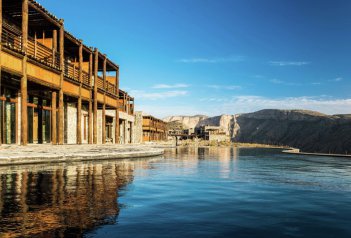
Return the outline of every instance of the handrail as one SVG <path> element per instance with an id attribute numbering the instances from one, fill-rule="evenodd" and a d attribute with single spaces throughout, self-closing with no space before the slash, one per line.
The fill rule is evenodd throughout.
<path id="1" fill-rule="evenodd" d="M 22 36 L 20 35 L 15 34 L 7 29 L 5 28 L 3 28 L 2 33 L 2 38 L 1 40 L 4 47 L 14 50 L 18 51 L 22 51 Z"/>
<path id="2" fill-rule="evenodd" d="M 75 65 L 71 63 L 66 60 L 66 62 L 64 64 L 64 75 L 67 77 L 79 82 L 79 68 L 75 66 Z"/>
<path id="3" fill-rule="evenodd" d="M 89 86 L 91 86 L 90 80 L 89 73 L 88 73 L 84 71 L 82 71 L 82 79 L 83 83 Z"/>
<path id="4" fill-rule="evenodd" d="M 97 83 L 98 88 L 99 88 L 103 90 L 104 90 L 104 81 L 99 75 L 97 78 L 96 84 Z"/>

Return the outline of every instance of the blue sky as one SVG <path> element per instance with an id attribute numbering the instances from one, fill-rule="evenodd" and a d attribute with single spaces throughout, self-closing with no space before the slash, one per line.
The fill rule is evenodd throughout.
<path id="1" fill-rule="evenodd" d="M 351 0 L 317 0 L 313 1 L 297 0 L 132 0 L 125 1 L 115 0 L 86 1 L 80 0 L 39 0 L 40 3 L 59 18 L 65 18 L 65 28 L 79 38 L 83 39 L 85 44 L 96 47 L 120 66 L 120 86 L 135 97 L 137 109 L 156 116 L 205 114 L 210 116 L 214 115 L 250 112 L 266 108 L 297 109 L 312 109 L 329 114 L 344 113 L 351 113 Z"/>

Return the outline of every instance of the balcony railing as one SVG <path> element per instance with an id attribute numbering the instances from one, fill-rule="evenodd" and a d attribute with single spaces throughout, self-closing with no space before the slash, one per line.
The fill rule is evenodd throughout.
<path id="1" fill-rule="evenodd" d="M 65 62 L 64 67 L 64 75 L 69 78 L 79 82 L 79 68 L 77 67 L 73 64 L 69 62 Z"/>
<path id="2" fill-rule="evenodd" d="M 99 76 L 98 76 L 96 81 L 97 85 L 98 88 L 104 90 L 104 80 Z"/>
<path id="3" fill-rule="evenodd" d="M 21 35 L 16 34 L 5 28 L 3 28 L 2 31 L 2 45 L 5 47 L 15 51 L 20 52 L 22 51 L 22 39 Z"/>
<path id="4" fill-rule="evenodd" d="M 106 90 L 107 92 L 112 94 L 115 95 L 117 94 L 117 91 L 115 85 L 109 82 L 106 82 Z"/>
<path id="5" fill-rule="evenodd" d="M 42 44 L 30 36 L 28 39 L 28 47 L 27 52 L 28 56 L 40 62 L 60 70 L 60 56 L 58 52 L 56 52 L 52 49 Z"/>
<path id="6" fill-rule="evenodd" d="M 88 73 L 84 71 L 82 71 L 82 76 L 83 84 L 85 84 L 89 86 L 91 86 L 90 80 L 89 73 Z"/>

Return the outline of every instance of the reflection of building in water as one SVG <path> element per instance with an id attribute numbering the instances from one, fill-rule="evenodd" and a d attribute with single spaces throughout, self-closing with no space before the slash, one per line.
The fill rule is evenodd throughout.
<path id="1" fill-rule="evenodd" d="M 51 170 L 43 167 L 31 172 L 25 168 L 10 173 L 4 168 L 0 169 L 0 237 L 19 237 L 28 236 L 51 237 L 61 237 L 73 234 L 81 234 L 88 229 L 91 229 L 98 225 L 115 222 L 116 218 L 119 214 L 118 197 L 118 190 L 133 180 L 134 163 L 117 163 L 107 162 L 100 164 L 88 163 L 76 165 L 60 166 L 53 167 Z"/>

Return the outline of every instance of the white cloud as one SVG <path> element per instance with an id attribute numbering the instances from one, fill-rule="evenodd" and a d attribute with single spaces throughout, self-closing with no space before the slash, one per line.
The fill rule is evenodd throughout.
<path id="1" fill-rule="evenodd" d="M 223 57 L 205 58 L 200 57 L 196 58 L 185 58 L 177 60 L 176 61 L 176 62 L 185 63 L 220 63 L 235 62 L 239 62 L 244 61 L 244 57 L 242 56 L 232 56 L 228 57 Z"/>
<path id="2" fill-rule="evenodd" d="M 310 62 L 304 61 L 269 61 L 269 64 L 273 66 L 301 66 L 310 64 Z"/>
<path id="3" fill-rule="evenodd" d="M 161 119 L 166 117 L 169 116 L 179 115 L 190 116 L 198 114 L 207 114 L 207 111 L 202 108 L 197 107 L 194 105 L 176 105 L 168 106 L 160 105 L 153 103 L 151 104 L 136 104 L 136 110 L 139 111 L 143 111 L 144 113 L 152 115 L 157 117 Z"/>
<path id="4" fill-rule="evenodd" d="M 224 103 L 224 104 L 216 110 L 221 110 L 221 113 L 227 113 L 231 114 L 236 113 L 252 112 L 263 109 L 301 109 L 318 111 L 327 114 L 346 114 L 351 112 L 351 99 L 337 99 L 329 97 L 324 96 L 314 97 L 292 97 L 276 98 L 272 98 L 257 96 L 237 96 L 232 98 L 229 102 Z"/>
<path id="5" fill-rule="evenodd" d="M 237 85 L 207 85 L 208 88 L 216 89 L 220 90 L 218 89 L 233 90 L 237 90 L 242 89 L 242 87 Z"/>
<path id="6" fill-rule="evenodd" d="M 343 78 L 342 77 L 339 77 L 329 80 L 331 82 L 339 82 L 343 80 Z"/>
<path id="7" fill-rule="evenodd" d="M 161 92 L 147 92 L 140 90 L 134 90 L 130 91 L 130 94 L 134 96 L 136 99 L 151 100 L 163 99 L 176 97 L 183 96 L 188 94 L 188 91 L 178 90 L 169 91 Z"/>
<path id="8" fill-rule="evenodd" d="M 187 88 L 191 86 L 187 84 L 175 84 L 171 85 L 167 84 L 157 84 L 153 86 L 152 87 L 152 88 L 157 89 L 165 89 L 180 88 Z"/>
<path id="9" fill-rule="evenodd" d="M 279 84 L 289 86 L 299 86 L 302 84 L 290 82 L 284 81 L 277 79 L 271 79 L 270 82 L 275 84 Z"/>

